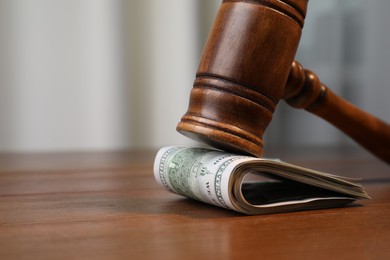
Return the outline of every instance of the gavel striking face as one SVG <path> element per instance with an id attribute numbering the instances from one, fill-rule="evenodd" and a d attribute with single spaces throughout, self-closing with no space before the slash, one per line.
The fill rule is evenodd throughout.
<path id="1" fill-rule="evenodd" d="M 280 99 L 285 99 L 291 106 L 308 110 L 333 124 L 374 154 L 390 163 L 390 125 L 370 115 L 337 96 L 319 81 L 317 76 L 297 63 L 294 59 L 301 35 L 307 8 L 308 0 L 223 0 L 202 55 L 190 97 L 189 109 L 176 127 L 179 132 L 191 138 L 224 150 L 253 155 L 259 157 L 263 154 L 263 135 L 272 118 L 273 113 Z"/>

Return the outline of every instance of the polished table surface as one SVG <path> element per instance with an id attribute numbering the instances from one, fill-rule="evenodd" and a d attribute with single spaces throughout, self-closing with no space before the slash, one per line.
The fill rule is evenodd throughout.
<path id="1" fill-rule="evenodd" d="M 157 185 L 152 174 L 152 167 L 155 151 L 94 152 L 76 153 L 34 154 L 0 154 L 0 259 L 390 259 L 390 166 L 359 149 L 307 148 L 277 149 L 267 152 L 267 156 L 280 158 L 288 162 L 319 170 L 346 176 L 364 178 L 362 182 L 373 199 L 361 201 L 350 207 L 257 216 L 247 216 L 197 202 L 169 193 Z"/>

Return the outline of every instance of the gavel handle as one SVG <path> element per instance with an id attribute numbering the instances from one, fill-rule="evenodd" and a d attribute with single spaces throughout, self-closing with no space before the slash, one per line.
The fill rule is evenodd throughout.
<path id="1" fill-rule="evenodd" d="M 292 67 L 284 92 L 284 98 L 287 103 L 293 107 L 304 109 L 320 117 L 334 125 L 369 151 L 386 162 L 390 164 L 390 125 L 362 110 L 336 95 L 332 91 L 319 81 L 318 77 L 312 72 L 304 68 L 298 62 L 294 61 Z"/>

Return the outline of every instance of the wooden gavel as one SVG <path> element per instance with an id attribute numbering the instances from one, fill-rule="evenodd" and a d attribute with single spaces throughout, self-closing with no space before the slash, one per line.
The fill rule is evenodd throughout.
<path id="1" fill-rule="evenodd" d="M 305 69 L 294 59 L 301 35 L 307 8 L 308 0 L 223 0 L 202 55 L 190 97 L 189 109 L 176 127 L 179 132 L 191 138 L 224 150 L 248 154 L 260 157 L 263 152 L 263 135 L 272 118 L 274 110 L 280 99 L 284 99 L 287 103 L 296 108 L 301 108 L 321 117 L 340 129 L 361 145 L 386 162 L 390 164 L 390 125 L 361 110 L 350 103 L 337 96 L 319 81 L 318 77 L 310 71 Z"/>

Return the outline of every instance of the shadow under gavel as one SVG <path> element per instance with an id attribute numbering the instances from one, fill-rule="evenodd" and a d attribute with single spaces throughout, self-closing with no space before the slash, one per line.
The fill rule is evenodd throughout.
<path id="1" fill-rule="evenodd" d="M 191 138 L 224 150 L 248 154 L 260 157 L 263 152 L 263 135 L 272 118 L 273 113 L 279 101 L 283 99 L 292 107 L 304 109 L 330 122 L 372 153 L 390 164 L 390 125 L 363 111 L 335 94 L 322 83 L 314 73 L 305 69 L 294 59 L 299 42 L 306 14 L 308 0 L 223 0 L 202 55 L 190 97 L 189 108 L 177 126 L 179 132 Z"/>

